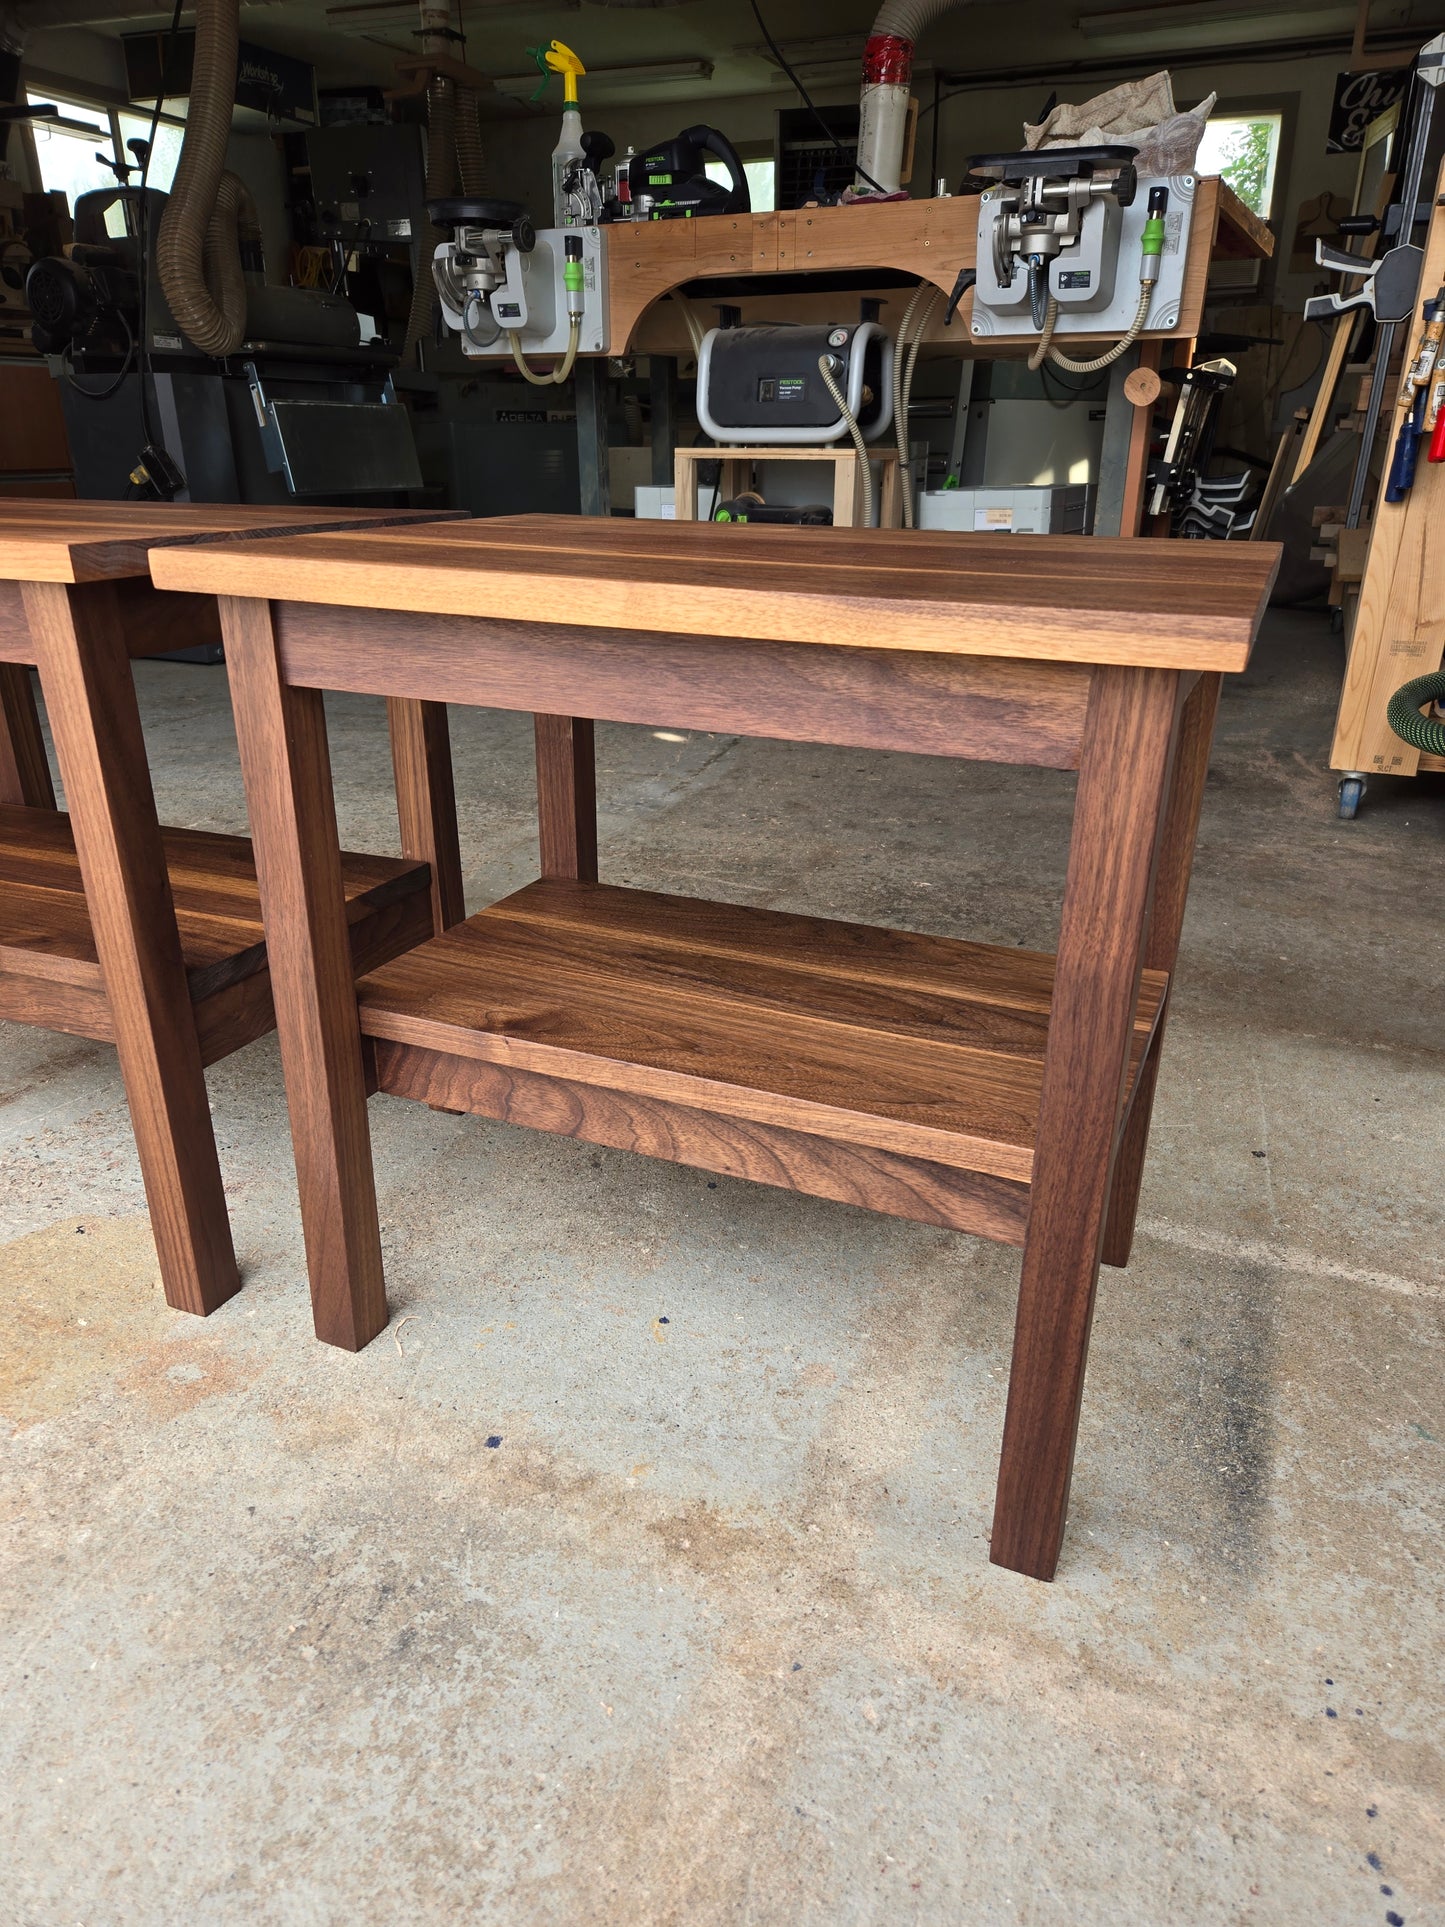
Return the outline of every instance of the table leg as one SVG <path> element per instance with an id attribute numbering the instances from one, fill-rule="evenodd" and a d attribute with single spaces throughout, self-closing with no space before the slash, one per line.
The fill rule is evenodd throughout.
<path id="1" fill-rule="evenodd" d="M 367 1091 L 350 954 L 322 693 L 285 684 L 268 603 L 225 596 L 218 599 L 258 876 L 295 1156 L 317 1337 L 347 1350 L 359 1350 L 387 1325 L 387 1311 L 366 1104 Z"/>
<path id="2" fill-rule="evenodd" d="M 439 934 L 465 919 L 465 908 L 446 704 L 388 697 L 387 709 L 403 855 L 430 864 L 434 931 Z"/>
<path id="3" fill-rule="evenodd" d="M 598 873 L 593 722 L 586 719 L 539 714 L 534 717 L 535 729 L 541 873 L 543 877 L 597 881 Z"/>
<path id="4" fill-rule="evenodd" d="M 167 1301 L 178 1309 L 206 1315 L 240 1289 L 197 1035 L 125 639 L 112 585 L 77 587 L 45 583 L 24 586 L 23 593 L 66 796 L 135 1135 Z"/>
<path id="5" fill-rule="evenodd" d="M 0 804 L 55 809 L 56 800 L 28 666 L 22 663 L 0 663 Z"/>
<path id="6" fill-rule="evenodd" d="M 1170 972 L 1171 980 L 1150 1051 L 1141 1072 L 1119 1147 L 1102 1249 L 1103 1261 L 1121 1267 L 1129 1261 L 1162 1044 L 1173 991 L 1172 976 L 1176 964 L 1222 678 L 1217 674 L 1201 675 L 1183 707 L 1155 879 L 1153 901 L 1143 960 L 1145 967 Z"/>
<path id="7" fill-rule="evenodd" d="M 1103 666 L 1094 671 L 1084 736 L 1038 1119 L 1029 1222 L 1024 1252 L 991 1547 L 992 1561 L 1042 1579 L 1053 1578 L 1063 1534 L 1103 1232 L 1128 1061 L 1152 879 L 1164 810 L 1176 723 L 1178 675 L 1170 671 Z"/>

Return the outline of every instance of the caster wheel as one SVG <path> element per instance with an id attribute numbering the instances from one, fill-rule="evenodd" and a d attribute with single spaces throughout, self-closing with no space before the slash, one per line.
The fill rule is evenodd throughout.
<path id="1" fill-rule="evenodd" d="M 1338 815 L 1341 820 L 1351 820 L 1355 818 L 1366 787 L 1364 777 L 1346 776 L 1339 782 L 1338 797 Z"/>

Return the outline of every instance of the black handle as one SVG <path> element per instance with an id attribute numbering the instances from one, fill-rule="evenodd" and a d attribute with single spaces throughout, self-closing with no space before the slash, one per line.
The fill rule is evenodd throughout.
<path id="1" fill-rule="evenodd" d="M 751 212 L 750 190 L 743 164 L 734 146 L 719 130 L 703 125 L 698 125 L 685 130 L 682 138 L 723 161 L 731 178 L 733 196 L 738 204 L 730 211 L 744 213 Z"/>

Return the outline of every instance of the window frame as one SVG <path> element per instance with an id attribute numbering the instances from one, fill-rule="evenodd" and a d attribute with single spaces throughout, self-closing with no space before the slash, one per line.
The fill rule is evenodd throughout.
<path id="1" fill-rule="evenodd" d="M 114 160 L 129 160 L 120 123 L 122 113 L 149 121 L 155 105 L 139 104 L 92 83 L 76 82 L 55 74 L 22 68 L 18 90 L 26 100 L 55 100 L 62 108 L 68 105 L 94 115 L 104 123 L 97 146 L 109 144 Z M 21 136 L 34 191 L 46 192 L 34 127 L 30 122 L 20 122 Z M 184 134 L 186 118 L 162 111 L 158 125 L 177 128 Z M 101 179 L 96 187 L 104 187 L 108 181 Z"/>

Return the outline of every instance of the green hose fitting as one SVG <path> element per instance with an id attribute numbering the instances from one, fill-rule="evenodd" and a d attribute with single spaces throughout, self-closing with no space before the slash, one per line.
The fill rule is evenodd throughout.
<path id="1" fill-rule="evenodd" d="M 1158 280 L 1166 236 L 1165 216 L 1168 200 L 1168 188 L 1156 187 L 1150 190 L 1147 218 L 1142 232 L 1140 276 L 1141 285 L 1150 285 Z"/>
<path id="2" fill-rule="evenodd" d="M 1421 704 L 1445 700 L 1445 670 L 1412 680 L 1394 693 L 1387 706 L 1387 722 L 1392 731 L 1409 745 L 1424 753 L 1436 756 L 1445 756 L 1445 721 L 1421 715 Z"/>
<path id="3" fill-rule="evenodd" d="M 584 289 L 584 266 L 582 260 L 569 258 L 564 261 L 564 286 L 568 293 L 581 293 Z"/>

